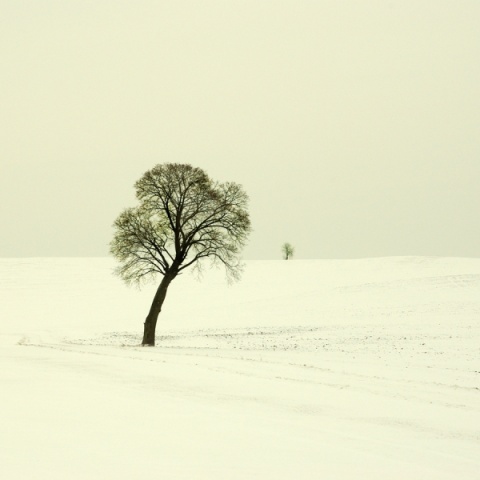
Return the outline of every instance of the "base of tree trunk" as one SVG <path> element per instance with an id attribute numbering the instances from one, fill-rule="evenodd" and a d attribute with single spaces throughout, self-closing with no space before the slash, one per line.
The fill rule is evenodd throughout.
<path id="1" fill-rule="evenodd" d="M 147 318 L 146 322 L 144 324 L 144 333 L 142 342 L 142 346 L 155 346 L 155 332 L 156 322 L 152 322 L 151 320 Z"/>

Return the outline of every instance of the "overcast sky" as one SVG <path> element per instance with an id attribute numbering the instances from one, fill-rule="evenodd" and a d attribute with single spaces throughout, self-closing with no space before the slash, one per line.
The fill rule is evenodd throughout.
<path id="1" fill-rule="evenodd" d="M 214 180 L 241 182 L 248 194 L 254 231 L 244 255 L 246 259 L 281 258 L 280 245 L 287 240 L 296 247 L 296 258 L 335 258 L 398 255 L 480 256 L 480 2 L 476 0 L 310 0 L 170 0 L 0 0 L 0 207 L 1 217 L 0 256 L 107 256 L 113 221 L 123 208 L 135 205 L 133 183 L 147 170 L 161 162 L 189 163 L 205 169 Z"/>

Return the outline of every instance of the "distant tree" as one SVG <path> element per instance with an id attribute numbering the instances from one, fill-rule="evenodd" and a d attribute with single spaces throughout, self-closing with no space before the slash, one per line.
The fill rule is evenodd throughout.
<path id="1" fill-rule="evenodd" d="M 282 245 L 282 249 L 283 257 L 285 260 L 289 260 L 294 254 L 294 247 L 289 243 L 287 242 Z"/>
<path id="2" fill-rule="evenodd" d="M 111 254 L 121 263 L 115 272 L 128 284 L 139 284 L 159 274 L 163 277 L 158 287 L 144 324 L 143 345 L 154 345 L 157 320 L 171 282 L 188 267 L 200 268 L 203 261 L 208 258 L 215 264 L 224 265 L 228 280 L 236 280 L 240 277 L 242 266 L 239 256 L 251 230 L 249 215 L 247 210 L 248 198 L 240 185 L 233 183 L 221 183 L 212 181 L 204 171 L 187 164 L 160 164 L 145 173 L 135 184 L 138 206 L 124 210 L 114 222 L 115 233 L 110 245 Z"/>

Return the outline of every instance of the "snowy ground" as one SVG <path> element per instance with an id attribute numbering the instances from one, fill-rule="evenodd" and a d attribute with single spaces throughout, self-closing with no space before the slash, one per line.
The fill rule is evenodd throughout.
<path id="1" fill-rule="evenodd" d="M 113 264 L 109 259 L 0 259 L 0 479 L 125 479 L 142 478 L 197 479 L 480 479 L 480 259 L 405 258 L 332 261 L 249 262 L 241 283 L 226 287 L 221 272 L 207 272 L 201 282 L 185 274 L 172 283 L 157 329 L 157 348 L 140 348 L 142 326 L 155 286 L 130 290 L 110 274 Z"/>

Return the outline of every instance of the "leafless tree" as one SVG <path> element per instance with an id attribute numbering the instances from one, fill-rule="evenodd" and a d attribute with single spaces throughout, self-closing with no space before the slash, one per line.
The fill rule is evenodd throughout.
<path id="1" fill-rule="evenodd" d="M 289 243 L 287 242 L 282 245 L 282 249 L 283 257 L 285 260 L 289 260 L 292 256 L 293 258 L 294 251 L 294 247 Z"/>
<path id="2" fill-rule="evenodd" d="M 110 245 L 110 251 L 121 264 L 115 271 L 127 284 L 139 284 L 159 274 L 163 277 L 158 287 L 144 324 L 143 345 L 154 345 L 157 320 L 171 282 L 188 267 L 201 268 L 202 261 L 209 259 L 215 264 L 223 265 L 229 280 L 238 280 L 243 269 L 239 256 L 252 227 L 247 209 L 248 198 L 242 187 L 235 183 L 221 183 L 212 181 L 204 171 L 187 164 L 172 164 L 159 164 L 146 173 L 134 184 L 139 206 L 123 210 L 114 223 L 115 233 Z"/>

